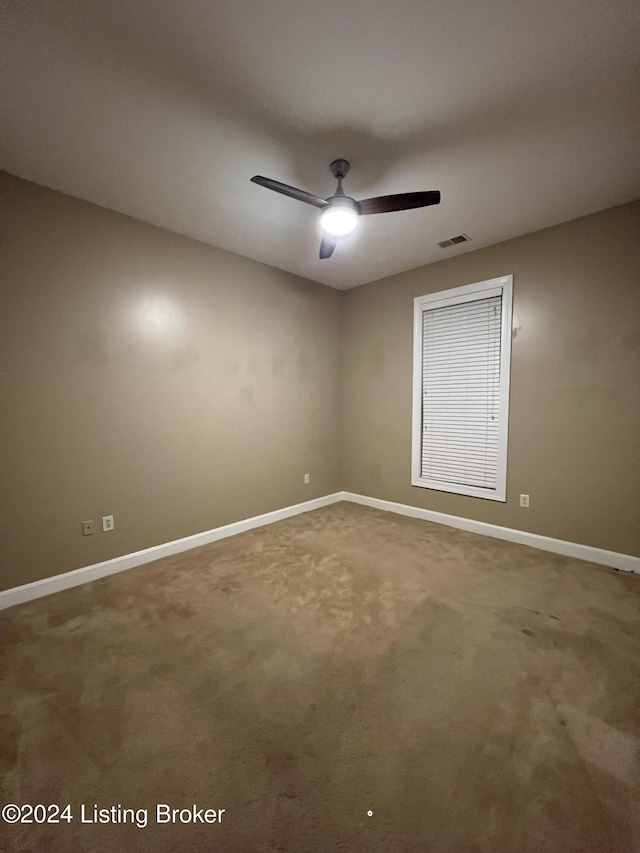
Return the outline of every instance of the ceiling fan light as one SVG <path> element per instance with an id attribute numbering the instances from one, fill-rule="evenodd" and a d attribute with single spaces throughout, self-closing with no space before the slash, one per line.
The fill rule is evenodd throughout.
<path id="1" fill-rule="evenodd" d="M 356 228 L 358 221 L 358 215 L 354 209 L 350 206 L 339 204 L 333 204 L 323 211 L 320 218 L 320 224 L 324 231 L 330 235 L 339 237 L 344 236 L 350 233 Z"/>

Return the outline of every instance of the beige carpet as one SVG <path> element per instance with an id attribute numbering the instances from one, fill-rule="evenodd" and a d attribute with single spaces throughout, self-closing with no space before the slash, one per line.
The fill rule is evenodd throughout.
<path id="1" fill-rule="evenodd" d="M 485 853 L 559 851 L 619 853 L 640 849 L 637 794 L 640 691 L 640 578 L 515 545 L 350 504 L 339 504 L 6 611 L 0 617 L 2 632 L 2 803 L 70 804 L 71 823 L 0 825 L 2 851 L 155 851 L 243 851 L 398 851 Z M 216 824 L 156 824 L 156 804 L 227 810 Z M 147 825 L 81 823 L 81 806 L 91 819 L 94 806 L 147 810 Z"/>

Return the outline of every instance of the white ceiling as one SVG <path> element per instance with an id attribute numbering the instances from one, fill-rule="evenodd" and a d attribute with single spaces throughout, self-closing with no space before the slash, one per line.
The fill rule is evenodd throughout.
<path id="1" fill-rule="evenodd" d="M 622 203 L 639 196 L 640 84 L 637 73 L 638 7 L 633 0 L 298 0 L 4 0 L 3 168 L 14 174 L 341 289 L 357 285 Z M 362 218 L 356 237 L 327 260 L 318 260 L 317 210 L 250 183 L 256 172 L 326 197 L 336 188 L 328 163 L 344 156 L 353 164 L 344 188 L 357 198 L 416 190 L 440 189 L 443 203 L 436 207 Z M 436 242 L 465 231 L 473 241 L 444 251 Z"/>

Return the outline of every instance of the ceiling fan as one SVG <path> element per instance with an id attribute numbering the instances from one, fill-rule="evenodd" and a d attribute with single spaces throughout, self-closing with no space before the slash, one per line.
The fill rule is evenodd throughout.
<path id="1" fill-rule="evenodd" d="M 359 201 L 345 195 L 342 183 L 350 168 L 350 163 L 344 159 L 336 159 L 330 165 L 331 172 L 337 180 L 338 184 L 335 194 L 326 200 L 305 191 L 259 175 L 252 177 L 251 181 L 262 186 L 321 209 L 320 223 L 325 234 L 320 245 L 320 259 L 330 258 L 340 239 L 353 231 L 357 225 L 359 216 L 373 214 L 397 211 L 434 205 L 440 203 L 440 191 L 411 192 L 371 198 Z"/>

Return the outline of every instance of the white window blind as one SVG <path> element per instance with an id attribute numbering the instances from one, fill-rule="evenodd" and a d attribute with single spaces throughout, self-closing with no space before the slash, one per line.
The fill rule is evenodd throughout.
<path id="1" fill-rule="evenodd" d="M 497 476 L 500 356 L 501 297 L 497 297 L 423 311 L 423 411 L 422 476 L 431 479 L 495 489 Z"/>
<path id="2" fill-rule="evenodd" d="M 498 287 L 495 280 L 416 300 L 416 344 L 415 363 L 419 376 L 414 378 L 414 485 L 504 500 L 506 483 L 506 430 L 508 414 L 508 357 L 505 330 L 510 330 L 511 290 L 505 300 L 505 280 Z"/>

